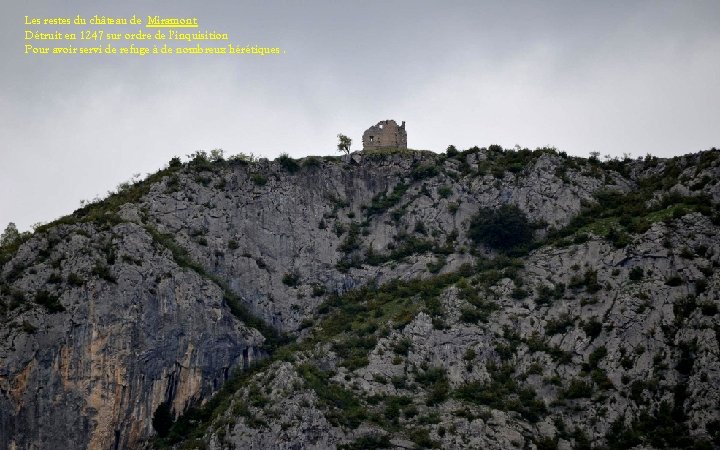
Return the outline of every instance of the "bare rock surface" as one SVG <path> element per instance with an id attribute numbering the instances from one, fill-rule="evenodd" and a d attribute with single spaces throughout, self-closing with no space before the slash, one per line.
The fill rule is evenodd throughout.
<path id="1" fill-rule="evenodd" d="M 195 448 L 224 449 L 427 448 L 709 448 L 720 445 L 720 378 L 718 308 L 720 304 L 720 153 L 716 150 L 675 158 L 599 162 L 569 157 L 550 149 L 507 151 L 491 147 L 446 156 L 412 151 L 357 153 L 340 158 L 209 161 L 201 156 L 186 164 L 176 164 L 4 247 L 0 250 L 0 448 Z M 486 244 L 472 231 L 479 219 L 509 205 L 519 212 L 533 240 L 520 247 L 502 248 Z M 155 414 L 167 404 L 174 426 L 165 440 L 156 437 L 168 431 Z"/>

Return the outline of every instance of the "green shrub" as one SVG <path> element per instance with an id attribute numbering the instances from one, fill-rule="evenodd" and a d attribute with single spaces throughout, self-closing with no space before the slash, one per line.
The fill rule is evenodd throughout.
<path id="1" fill-rule="evenodd" d="M 694 259 L 696 255 L 693 251 L 692 251 L 687 247 L 683 247 L 680 252 L 680 256 L 685 259 Z"/>
<path id="2" fill-rule="evenodd" d="M 199 150 L 187 156 L 190 160 L 187 165 L 198 171 L 210 169 L 212 168 L 209 157 L 206 151 L 202 150 Z"/>
<path id="3" fill-rule="evenodd" d="M 630 242 L 630 238 L 628 234 L 621 231 L 613 227 L 608 232 L 606 235 L 606 239 L 612 243 L 614 247 L 618 248 L 622 248 L 627 246 Z"/>
<path id="4" fill-rule="evenodd" d="M 31 233 L 29 232 L 20 233 L 15 224 L 11 222 L 8 225 L 5 230 L 0 236 L 0 268 L 7 262 L 8 262 L 17 251 L 21 245 L 31 237 Z"/>
<path id="5" fill-rule="evenodd" d="M 210 162 L 217 163 L 221 163 L 225 161 L 224 158 L 224 150 L 220 148 L 216 148 L 211 150 L 208 158 Z"/>
<path id="6" fill-rule="evenodd" d="M 386 419 L 396 424 L 400 416 L 401 408 L 410 404 L 411 404 L 410 398 L 403 396 L 390 396 L 385 399 L 385 409 L 383 414 Z"/>
<path id="7" fill-rule="evenodd" d="M 614 385 L 607 375 L 607 373 L 602 369 L 597 368 L 592 370 L 590 375 L 592 380 L 597 386 L 600 390 L 604 390 L 613 389 Z"/>
<path id="8" fill-rule="evenodd" d="M 371 434 L 362 436 L 347 444 L 339 445 L 337 450 L 357 450 L 380 449 L 393 448 L 393 446 L 388 435 L 383 435 Z"/>
<path id="9" fill-rule="evenodd" d="M 298 371 L 309 387 L 314 390 L 320 402 L 326 405 L 330 409 L 326 416 L 331 423 L 349 427 L 355 429 L 367 418 L 368 414 L 359 401 L 353 394 L 336 383 L 330 381 L 331 374 L 322 370 L 311 364 L 304 364 L 298 367 Z"/>
<path id="10" fill-rule="evenodd" d="M 414 167 L 411 171 L 411 177 L 415 180 L 420 180 L 436 176 L 439 172 L 435 164 L 433 163 L 424 163 Z"/>
<path id="11" fill-rule="evenodd" d="M 356 223 L 351 223 L 348 229 L 347 235 L 341 244 L 339 245 L 338 250 L 346 254 L 350 253 L 356 250 L 360 247 L 360 226 Z"/>
<path id="12" fill-rule="evenodd" d="M 504 205 L 499 208 L 483 208 L 472 218 L 468 232 L 468 236 L 478 244 L 482 244 L 494 249 L 505 252 L 527 246 L 533 240 L 533 227 L 524 212 L 514 205 Z"/>
<path id="13" fill-rule="evenodd" d="M 33 334 L 37 331 L 37 327 L 36 327 L 26 320 L 25 319 L 22 323 L 22 329 L 25 333 L 29 334 Z"/>
<path id="14" fill-rule="evenodd" d="M 535 446 L 537 450 L 557 450 L 558 448 L 559 437 L 552 438 L 550 437 L 539 437 L 534 440 Z"/>
<path id="15" fill-rule="evenodd" d="M 48 312 L 52 313 L 65 311 L 64 307 L 59 300 L 59 296 L 52 294 L 44 290 L 42 290 L 37 292 L 34 299 L 35 303 L 36 303 L 46 308 Z"/>
<path id="16" fill-rule="evenodd" d="M 476 351 L 472 348 L 468 348 L 465 353 L 463 357 L 464 360 L 467 361 L 471 361 L 475 359 L 477 355 L 476 356 Z"/>
<path id="17" fill-rule="evenodd" d="M 602 289 L 602 286 L 598 283 L 597 276 L 597 271 L 592 270 L 588 269 L 585 273 L 583 279 L 583 283 L 585 286 L 588 293 L 595 293 Z"/>
<path id="18" fill-rule="evenodd" d="M 707 254 L 708 246 L 704 245 L 696 245 L 694 249 L 696 255 L 700 257 L 704 257 L 708 256 Z"/>
<path id="19" fill-rule="evenodd" d="M 528 375 L 542 375 L 543 373 L 543 365 L 537 362 L 533 362 L 535 363 L 530 364 L 527 369 L 525 373 Z"/>
<path id="20" fill-rule="evenodd" d="M 642 279 L 644 275 L 644 271 L 643 271 L 642 267 L 637 266 L 630 270 L 629 275 L 629 279 L 632 281 L 638 281 Z"/>
<path id="21" fill-rule="evenodd" d="M 499 153 L 503 153 L 504 150 L 502 146 L 501 145 L 493 144 L 489 146 L 488 146 L 487 150 L 490 152 Z"/>
<path id="22" fill-rule="evenodd" d="M 553 291 L 549 286 L 543 285 L 536 289 L 536 303 L 539 305 L 551 304 L 553 299 Z"/>
<path id="23" fill-rule="evenodd" d="M 50 284 L 57 284 L 62 283 L 63 280 L 60 274 L 54 272 L 52 273 L 51 273 L 47 281 Z"/>
<path id="24" fill-rule="evenodd" d="M 300 276 L 298 272 L 294 271 L 293 272 L 289 272 L 284 274 L 282 278 L 282 283 L 290 287 L 297 287 L 300 282 Z"/>
<path id="25" fill-rule="evenodd" d="M 677 385 L 674 406 L 667 401 L 662 401 L 657 408 L 640 410 L 640 414 L 627 425 L 623 416 L 612 423 L 606 435 L 607 447 L 611 450 L 627 449 L 641 446 L 651 448 L 678 448 L 709 449 L 714 448 L 712 444 L 706 440 L 690 434 L 686 416 L 678 394 L 682 392 L 682 385 Z"/>
<path id="26" fill-rule="evenodd" d="M 324 285 L 320 284 L 314 284 L 312 287 L 312 296 L 315 297 L 320 297 L 326 294 L 326 289 Z"/>
<path id="27" fill-rule="evenodd" d="M 106 264 L 97 263 L 92 270 L 92 274 L 97 276 L 102 279 L 111 283 L 117 283 L 116 277 L 111 274 L 109 266 L 105 265 Z"/>
<path id="28" fill-rule="evenodd" d="M 511 297 L 516 300 L 521 300 L 527 297 L 529 294 L 526 290 L 520 287 L 515 287 L 511 293 Z"/>
<path id="29" fill-rule="evenodd" d="M 471 324 L 475 324 L 479 322 L 487 323 L 489 318 L 489 313 L 475 308 L 466 307 L 461 310 L 460 319 L 463 322 Z"/>
<path id="30" fill-rule="evenodd" d="M 442 186 L 437 188 L 437 192 L 439 197 L 443 198 L 447 198 L 451 196 L 453 192 L 452 187 L 448 186 Z"/>
<path id="31" fill-rule="evenodd" d="M 592 339 L 594 339 L 599 336 L 602 330 L 602 324 L 594 319 L 592 319 L 585 323 L 582 328 L 586 335 Z"/>
<path id="32" fill-rule="evenodd" d="M 267 184 L 267 178 L 261 174 L 257 173 L 254 173 L 250 175 L 250 177 L 251 181 L 255 184 L 259 186 L 263 186 Z"/>
<path id="33" fill-rule="evenodd" d="M 450 388 L 445 369 L 441 367 L 433 367 L 415 375 L 415 381 L 427 389 L 426 405 L 431 406 L 437 405 L 445 401 L 448 396 Z"/>
<path id="34" fill-rule="evenodd" d="M 207 187 L 210 183 L 212 180 L 212 178 L 208 176 L 198 175 L 194 178 L 194 181 Z"/>
<path id="35" fill-rule="evenodd" d="M 175 155 L 169 162 L 169 168 L 178 168 L 182 167 L 182 163 L 180 158 L 176 156 Z"/>
<path id="36" fill-rule="evenodd" d="M 341 366 L 346 367 L 349 371 L 353 371 L 363 367 L 365 367 L 369 364 L 369 360 L 367 355 L 354 355 L 342 361 Z"/>
<path id="37" fill-rule="evenodd" d="M 248 154 L 240 152 L 239 154 L 233 155 L 228 158 L 228 164 L 235 165 L 246 166 L 253 163 L 257 162 L 257 158 L 253 153 Z"/>
<path id="38" fill-rule="evenodd" d="M 409 338 L 405 337 L 393 343 L 393 349 L 396 354 L 404 356 L 407 356 L 412 345 L 412 342 Z"/>
<path id="39" fill-rule="evenodd" d="M 564 398 L 572 399 L 587 398 L 591 397 L 593 391 L 592 384 L 578 379 L 574 379 L 563 393 Z"/>
<path id="40" fill-rule="evenodd" d="M 435 274 L 439 272 L 447 263 L 447 258 L 443 255 L 439 257 L 437 257 L 435 261 L 429 262 L 426 264 L 429 272 L 433 274 Z"/>
<path id="41" fill-rule="evenodd" d="M 320 158 L 314 156 L 310 156 L 306 158 L 305 158 L 302 163 L 303 167 L 318 167 L 322 164 Z"/>
<path id="42" fill-rule="evenodd" d="M 415 381 L 420 384 L 427 387 L 447 379 L 446 378 L 446 373 L 444 367 L 431 367 L 415 375 Z"/>
<path id="43" fill-rule="evenodd" d="M 695 281 L 695 291 L 696 295 L 703 294 L 706 290 L 708 285 L 707 280 L 703 279 L 699 279 Z"/>
<path id="44" fill-rule="evenodd" d="M 290 173 L 295 173 L 301 168 L 297 161 L 292 158 L 286 153 L 282 153 L 277 159 L 277 161 L 284 169 Z"/>
<path id="45" fill-rule="evenodd" d="M 78 275 L 74 273 L 70 273 L 67 278 L 67 282 L 69 285 L 78 287 L 83 285 L 85 284 L 85 280 L 81 277 Z"/>
<path id="46" fill-rule="evenodd" d="M 396 237 L 401 242 L 387 254 L 376 253 L 371 246 L 367 249 L 365 263 L 372 265 L 378 265 L 390 261 L 398 261 L 415 254 L 420 254 L 429 252 L 440 253 L 441 249 L 434 245 L 432 240 L 412 236 L 405 235 Z"/>
<path id="47" fill-rule="evenodd" d="M 600 346 L 592 352 L 589 356 L 589 366 L 592 368 L 597 368 L 601 360 L 607 356 L 608 352 L 605 346 Z"/>
<path id="48" fill-rule="evenodd" d="M 18 290 L 10 290 L 9 295 L 10 293 L 10 300 L 7 306 L 7 310 L 14 310 L 25 302 L 25 296 L 23 292 Z M 0 300 L 0 307 L 2 306 L 3 302 Z"/>
<path id="49" fill-rule="evenodd" d="M 370 216 L 377 214 L 381 214 L 399 202 L 409 187 L 401 182 L 394 187 L 392 192 L 388 195 L 386 192 L 382 192 L 373 197 L 370 206 L 367 207 L 367 215 Z"/>
<path id="50" fill-rule="evenodd" d="M 461 386 L 455 391 L 454 396 L 459 400 L 485 405 L 495 409 L 518 412 L 526 419 L 532 422 L 537 422 L 546 410 L 545 405 L 531 388 L 519 385 L 513 373 L 514 369 L 508 364 L 497 366 L 489 364 L 487 369 L 491 377 L 490 381 L 485 383 L 478 381 L 467 383 Z"/>
<path id="51" fill-rule="evenodd" d="M 547 322 L 545 329 L 547 335 L 551 336 L 566 333 L 569 329 L 573 327 L 574 323 L 574 319 L 566 313 L 555 320 L 552 319 Z"/>
<path id="52" fill-rule="evenodd" d="M 440 444 L 434 441 L 430 438 L 429 431 L 425 429 L 420 428 L 416 428 L 408 431 L 408 438 L 419 448 L 439 448 Z"/>
<path id="53" fill-rule="evenodd" d="M 505 344 L 500 343 L 495 345 L 495 351 L 498 355 L 501 361 L 506 362 L 511 360 L 515 354 L 517 347 L 515 343 Z"/>
<path id="54" fill-rule="evenodd" d="M 706 316 L 713 316 L 717 314 L 718 312 L 718 308 L 716 304 L 708 302 L 704 303 L 703 302 L 700 306 L 702 314 Z"/>

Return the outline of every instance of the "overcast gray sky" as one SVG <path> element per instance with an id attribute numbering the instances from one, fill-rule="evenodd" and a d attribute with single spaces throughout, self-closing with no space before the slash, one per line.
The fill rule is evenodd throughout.
<path id="1" fill-rule="evenodd" d="M 363 0 L 289 1 L 185 0 L 72 0 L 3 1 L 0 25 L 2 65 L 0 82 L 0 227 L 13 220 L 22 230 L 37 222 L 48 222 L 77 208 L 80 200 L 102 195 L 136 174 L 157 171 L 174 155 L 183 156 L 199 149 L 223 148 L 227 154 L 245 152 L 272 158 L 285 151 L 294 156 L 335 154 L 338 132 L 352 137 L 354 150 L 360 149 L 362 130 L 382 119 L 406 120 L 409 147 L 442 151 L 451 143 L 461 148 L 494 144 L 529 147 L 552 145 L 571 154 L 586 156 L 590 153 L 672 156 L 720 145 L 720 1 L 481 1 Z M 279 57 L 172 56 L 162 59 L 155 57 L 41 57 L 24 55 L 24 16 L 72 16 L 79 15 L 198 16 L 202 29 L 226 31 L 234 43 L 280 47 L 287 52 Z"/>

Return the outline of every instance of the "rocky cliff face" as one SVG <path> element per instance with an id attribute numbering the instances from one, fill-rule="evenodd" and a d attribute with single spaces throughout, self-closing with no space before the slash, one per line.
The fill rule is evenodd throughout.
<path id="1" fill-rule="evenodd" d="M 671 160 L 594 161 L 568 157 L 551 150 L 507 151 L 494 147 L 444 155 L 417 152 L 361 153 L 342 158 L 208 161 L 201 153 L 186 165 L 177 164 L 5 247 L 0 272 L 0 448 L 123 448 L 182 446 L 189 448 L 499 448 L 682 447 L 719 445 L 720 328 L 717 324 L 720 256 L 720 151 L 710 151 Z M 505 246 L 485 240 L 477 225 L 503 205 L 514 205 L 534 241 Z M 154 440 L 153 413 L 167 403 L 177 421 L 165 439 Z"/>
<path id="2" fill-rule="evenodd" d="M 191 402 L 205 397 L 218 389 L 228 377 L 231 370 L 253 355 L 263 342 L 263 337 L 234 318 L 224 303 L 221 289 L 191 271 L 184 270 L 175 263 L 167 250 L 157 247 L 148 233 L 136 224 L 122 224 L 103 230 L 91 224 L 56 226 L 24 244 L 8 268 L 5 300 L 10 311 L 2 327 L 2 345 L 0 349 L 0 437 L 1 448 L 125 448 L 152 434 L 150 418 L 161 402 L 169 401 L 175 411 L 182 411 Z"/>

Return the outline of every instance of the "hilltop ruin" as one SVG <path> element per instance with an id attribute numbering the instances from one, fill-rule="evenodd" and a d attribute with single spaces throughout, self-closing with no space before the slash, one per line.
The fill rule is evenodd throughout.
<path id="1" fill-rule="evenodd" d="M 407 134 L 405 128 L 405 121 L 399 127 L 394 120 L 383 120 L 372 126 L 364 132 L 362 140 L 363 142 L 363 150 L 383 148 L 394 148 L 407 149 Z"/>

